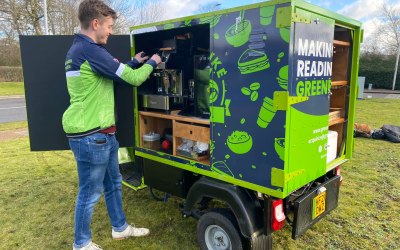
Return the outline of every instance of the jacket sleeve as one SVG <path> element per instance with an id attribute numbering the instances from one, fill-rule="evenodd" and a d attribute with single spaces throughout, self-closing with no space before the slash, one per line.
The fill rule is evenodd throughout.
<path id="1" fill-rule="evenodd" d="M 137 69 L 133 69 L 125 64 L 121 63 L 108 52 L 103 46 L 91 44 L 85 51 L 86 57 L 93 71 L 98 74 L 102 75 L 115 81 L 122 80 L 134 86 L 140 86 L 149 76 L 153 70 L 156 66 L 156 62 L 152 60 L 148 60 L 144 65 Z"/>
<path id="2" fill-rule="evenodd" d="M 136 58 L 132 58 L 134 59 L 125 63 L 130 66 L 130 67 L 134 69 L 135 68 L 137 68 L 140 64 Z"/>

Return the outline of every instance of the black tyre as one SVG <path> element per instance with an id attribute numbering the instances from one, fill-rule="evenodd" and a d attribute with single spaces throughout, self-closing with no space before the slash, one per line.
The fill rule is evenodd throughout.
<path id="1" fill-rule="evenodd" d="M 201 217 L 198 222 L 197 227 L 197 237 L 201 250 L 243 250 L 243 244 L 241 234 L 237 225 L 236 219 L 233 213 L 228 209 L 219 209 L 214 211 L 208 212 Z"/>

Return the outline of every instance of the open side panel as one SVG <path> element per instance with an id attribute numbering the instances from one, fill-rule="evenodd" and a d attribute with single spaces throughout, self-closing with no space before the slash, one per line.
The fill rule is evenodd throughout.
<path id="1" fill-rule="evenodd" d="M 332 83 L 330 101 L 329 126 L 329 130 L 335 132 L 333 140 L 336 142 L 336 146 L 333 150 L 329 160 L 331 161 L 344 155 L 346 148 L 345 149 L 347 134 L 347 130 L 349 114 L 350 84 L 351 69 L 352 61 L 353 39 L 349 29 L 343 27 L 335 26 L 334 41 L 334 49 L 332 69 Z"/>
<path id="2" fill-rule="evenodd" d="M 177 27 L 173 24 L 167 26 L 157 27 L 157 31 L 148 32 L 135 34 L 133 38 L 135 51 L 143 51 L 150 56 L 155 53 L 159 54 L 163 61 L 152 73 L 145 83 L 137 88 L 138 102 L 137 110 L 138 116 L 136 126 L 138 137 L 135 149 L 145 151 L 149 149 L 166 153 L 163 157 L 175 156 L 184 157 L 208 165 L 210 164 L 210 155 L 207 147 L 210 141 L 209 114 L 209 92 L 210 72 L 209 68 L 210 32 L 210 25 L 193 23 L 189 26 Z M 186 140 L 191 140 L 193 144 L 202 143 L 203 149 L 201 153 Z"/>
<path id="3" fill-rule="evenodd" d="M 30 145 L 32 151 L 69 150 L 68 142 L 62 127 L 62 115 L 69 105 L 69 96 L 66 83 L 64 66 L 65 56 L 73 41 L 73 36 L 20 36 L 22 62 L 23 66 L 25 89 Z M 133 106 L 133 91 L 131 86 L 127 84 L 117 83 L 115 86 L 115 92 L 117 120 L 117 127 L 118 131 L 117 136 L 121 147 L 130 147 L 134 145 Z M 128 61 L 130 57 L 129 35 L 123 35 L 121 36 L 111 36 L 106 47 L 114 57 L 118 58 L 122 62 Z"/>
<path id="4" fill-rule="evenodd" d="M 333 55 L 332 50 L 334 34 L 334 20 L 300 9 L 296 9 L 296 14 L 299 20 L 294 23 L 294 38 L 293 42 L 294 50 L 292 63 L 293 69 L 289 78 L 289 95 L 293 100 L 293 105 L 289 106 L 288 113 L 290 117 L 290 124 L 286 124 L 289 132 L 289 140 L 286 144 L 288 155 L 287 168 L 285 174 L 288 176 L 287 181 L 287 192 L 289 193 L 306 184 L 318 178 L 326 173 L 327 151 L 328 118 L 329 114 L 329 100 L 332 72 L 332 59 Z"/>

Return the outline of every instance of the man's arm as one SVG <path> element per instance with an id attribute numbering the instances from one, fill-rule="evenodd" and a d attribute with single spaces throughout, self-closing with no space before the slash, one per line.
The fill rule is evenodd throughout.
<path id="1" fill-rule="evenodd" d="M 125 64 L 121 63 L 116 59 L 102 46 L 93 45 L 88 47 L 85 53 L 89 63 L 93 71 L 97 73 L 113 80 L 122 80 L 134 86 L 139 86 L 146 80 L 158 63 L 156 62 L 157 58 L 153 58 L 147 61 L 144 65 L 137 69 L 133 69 Z"/>
<path id="2" fill-rule="evenodd" d="M 133 59 L 133 60 L 127 62 L 126 64 L 130 66 L 130 67 L 134 69 L 138 67 L 139 65 L 143 63 L 147 60 L 149 59 L 149 57 L 145 55 L 145 54 L 142 50 L 142 52 L 137 53 Z"/>

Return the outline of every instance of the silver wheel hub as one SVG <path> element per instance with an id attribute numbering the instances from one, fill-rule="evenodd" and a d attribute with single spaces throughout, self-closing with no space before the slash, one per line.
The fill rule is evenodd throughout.
<path id="1" fill-rule="evenodd" d="M 206 228 L 205 233 L 205 241 L 208 249 L 211 250 L 232 250 L 232 247 L 230 239 L 227 233 L 220 227 L 216 225 L 211 225 Z"/>

